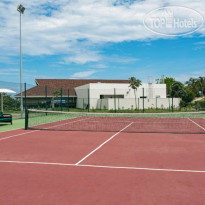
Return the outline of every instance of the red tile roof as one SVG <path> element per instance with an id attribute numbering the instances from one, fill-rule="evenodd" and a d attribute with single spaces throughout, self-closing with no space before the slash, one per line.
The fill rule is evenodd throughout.
<path id="1" fill-rule="evenodd" d="M 128 80 L 111 80 L 93 79 L 95 80 L 89 79 L 46 79 L 35 79 L 37 86 L 27 90 L 27 93 L 26 93 L 28 97 L 44 97 L 45 95 L 45 86 L 47 86 L 47 96 L 53 96 L 53 91 L 63 89 L 63 95 L 66 96 L 68 95 L 68 88 L 69 90 L 69 95 L 72 96 L 76 96 L 76 94 L 74 88 L 79 86 L 91 83 L 95 83 L 99 82 L 104 83 L 128 83 Z M 20 97 L 20 94 L 18 94 L 14 97 Z M 24 97 L 24 92 L 23 95 Z"/>

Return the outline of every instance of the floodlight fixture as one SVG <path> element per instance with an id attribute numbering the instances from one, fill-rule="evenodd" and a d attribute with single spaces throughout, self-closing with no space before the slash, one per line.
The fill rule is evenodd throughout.
<path id="1" fill-rule="evenodd" d="M 24 5 L 20 4 L 17 8 L 17 12 L 18 10 L 22 15 L 24 13 L 25 9 L 26 8 L 22 6 Z"/>

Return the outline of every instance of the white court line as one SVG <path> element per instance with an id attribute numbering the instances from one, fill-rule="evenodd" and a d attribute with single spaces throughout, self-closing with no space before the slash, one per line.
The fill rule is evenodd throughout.
<path id="1" fill-rule="evenodd" d="M 133 124 L 152 124 L 150 125 L 154 124 L 152 125 L 157 124 L 188 124 L 185 122 L 152 122 L 154 121 L 150 122 L 148 122 L 144 121 L 146 122 L 132 121 L 109 121 L 109 120 L 105 122 L 103 121 L 99 121 L 101 120 L 97 121 L 96 120 L 94 121 L 90 121 L 88 122 L 97 123 L 104 123 L 108 124 L 113 123 L 129 123 L 133 122 Z M 153 119 L 155 119 L 154 117 Z"/>
<path id="2" fill-rule="evenodd" d="M 3 133 L 12 131 L 17 130 L 24 129 L 22 128 L 16 128 L 18 129 L 14 129 L 5 131 L 0 131 L 0 134 Z"/>
<path id="3" fill-rule="evenodd" d="M 125 167 L 109 166 L 93 165 L 84 165 L 80 164 L 82 165 L 78 165 L 76 166 L 86 167 L 101 168 L 117 169 L 121 169 L 136 170 L 140 170 L 155 171 L 159 171 L 174 172 L 182 172 L 197 173 L 205 173 L 205 171 L 201 170 L 186 170 L 170 169 L 163 169 L 153 168 L 149 168 L 133 167 Z"/>
<path id="4" fill-rule="evenodd" d="M 4 138 L 0 138 L 0 141 L 4 140 L 18 136 L 19 136 L 32 133 L 35 132 L 40 131 L 42 130 L 36 130 L 28 132 L 15 135 L 9 136 Z M 47 129 L 60 126 L 71 123 L 81 121 L 86 119 L 80 119 L 82 120 L 78 120 L 66 123 L 58 125 L 52 126 L 45 129 Z M 90 118 L 85 118 L 88 119 Z"/>
<path id="5" fill-rule="evenodd" d="M 135 170 L 139 170 L 152 171 L 156 171 L 173 172 L 178 172 L 195 173 L 205 173 L 205 170 L 188 170 L 172 169 L 168 169 L 150 168 L 132 167 L 125 167 L 119 166 L 121 167 L 115 166 L 111 166 L 93 165 L 80 165 L 65 163 L 46 162 L 39 162 L 21 161 L 14 161 L 0 160 L 0 163 L 7 163 L 22 164 L 26 164 L 43 165 L 47 165 L 64 166 L 81 167 L 101 168 L 112 169 L 118 169 Z"/>
<path id="6" fill-rule="evenodd" d="M 25 161 L 13 161 L 7 160 L 9 161 L 5 160 L 0 160 L 0 163 L 8 163 L 23 164 L 30 164 L 45 165 L 49 165 L 64 166 L 75 166 L 75 164 L 60 163 L 58 163 L 52 162 L 54 163 L 50 162 L 39 162 Z"/>
<path id="7" fill-rule="evenodd" d="M 205 131 L 205 128 L 201 126 L 197 123 L 189 118 L 187 119 L 189 120 L 196 125 Z"/>
<path id="8" fill-rule="evenodd" d="M 32 131 L 24 133 L 19 134 L 6 137 L 0 139 L 0 141 L 4 140 L 18 136 L 19 136 L 31 133 L 39 131 L 40 130 L 35 130 L 33 131 Z"/>
<path id="9" fill-rule="evenodd" d="M 104 145 L 111 140 L 116 136 L 121 133 L 121 132 L 127 128 L 132 124 L 134 123 L 132 122 L 118 132 L 116 133 L 107 140 L 104 142 L 99 146 L 87 155 L 75 164 L 76 165 L 78 165 L 87 158 L 99 149 Z"/>

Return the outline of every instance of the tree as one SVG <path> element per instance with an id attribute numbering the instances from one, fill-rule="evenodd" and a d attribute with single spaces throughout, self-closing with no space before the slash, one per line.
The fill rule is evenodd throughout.
<path id="1" fill-rule="evenodd" d="M 200 85 L 200 83 L 198 79 L 196 78 L 192 78 L 192 77 L 187 81 L 186 80 L 185 84 L 190 87 L 193 93 L 195 93 L 196 97 L 199 97 Z"/>
<path id="2" fill-rule="evenodd" d="M 176 81 L 174 78 L 170 77 L 166 77 L 164 80 L 165 85 L 166 83 L 166 88 L 167 96 L 171 96 L 171 87 Z"/>
<path id="3" fill-rule="evenodd" d="M 173 97 L 182 98 L 182 101 L 180 103 L 181 106 L 186 107 L 195 97 L 195 92 L 194 94 L 190 86 L 185 86 L 180 82 L 176 81 L 171 87 L 171 96 Z"/>
<path id="4" fill-rule="evenodd" d="M 4 104 L 3 102 L 4 110 L 7 111 L 18 111 L 20 108 L 20 104 L 19 100 L 13 98 L 6 94 L 4 94 Z M 0 103 L 0 108 L 1 106 L 1 101 Z"/>
<path id="5" fill-rule="evenodd" d="M 193 94 L 193 92 L 189 86 L 187 86 L 183 89 L 185 90 L 185 95 L 183 97 L 183 101 L 186 103 L 184 103 L 186 107 L 190 102 L 192 102 L 196 96 L 194 92 Z"/>
<path id="6" fill-rule="evenodd" d="M 141 85 L 142 85 L 141 80 L 137 79 L 134 77 L 130 77 L 129 80 L 129 85 L 130 83 L 129 87 L 130 87 L 134 90 L 135 100 L 135 106 L 137 109 L 137 107 L 136 92 L 138 87 Z"/>
<path id="7" fill-rule="evenodd" d="M 177 81 L 171 86 L 171 97 L 183 98 L 185 95 L 185 91 L 184 86 L 181 82 Z"/>
<path id="8" fill-rule="evenodd" d="M 158 79 L 154 80 L 156 81 L 156 84 L 166 84 L 166 90 L 167 96 L 170 96 L 171 94 L 171 87 L 176 81 L 174 78 L 170 77 L 166 77 L 165 79 L 161 78 L 162 79 Z"/>

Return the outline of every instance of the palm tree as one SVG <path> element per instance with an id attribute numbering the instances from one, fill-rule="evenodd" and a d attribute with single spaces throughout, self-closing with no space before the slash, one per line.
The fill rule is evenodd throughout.
<path id="1" fill-rule="evenodd" d="M 198 98 L 199 96 L 199 84 L 200 84 L 198 79 L 194 78 L 191 77 L 188 81 L 185 82 L 186 85 L 189 86 L 196 95 Z"/>
<path id="2" fill-rule="evenodd" d="M 200 96 L 199 92 L 200 94 L 200 91 L 202 96 L 204 96 L 205 92 L 204 94 L 205 90 L 205 77 L 200 77 L 198 78 L 190 78 L 189 81 L 188 81 L 184 84 L 187 84 L 192 90 L 196 95 L 198 97 Z"/>
<path id="3" fill-rule="evenodd" d="M 136 109 L 137 107 L 136 92 L 138 87 L 141 85 L 142 85 L 141 80 L 137 79 L 134 77 L 130 77 L 129 80 L 129 85 L 130 83 L 129 87 L 131 87 L 134 91 L 135 99 L 135 101 Z"/>
<path id="4" fill-rule="evenodd" d="M 186 95 L 186 90 L 185 92 L 184 86 L 181 82 L 177 81 L 171 86 L 171 97 L 182 98 Z"/>

